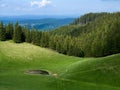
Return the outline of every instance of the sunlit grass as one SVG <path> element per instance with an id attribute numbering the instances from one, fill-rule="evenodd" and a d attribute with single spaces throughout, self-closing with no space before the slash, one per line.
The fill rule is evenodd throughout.
<path id="1" fill-rule="evenodd" d="M 16 44 L 12 41 L 7 41 L 3 42 L 0 42 L 0 90 L 120 90 L 120 79 L 119 81 L 120 75 L 120 54 L 110 56 L 101 58 L 81 58 L 69 56 L 66 56 L 58 53 L 52 50 L 26 43 Z M 50 72 L 50 76 L 36 75 L 30 75 L 25 73 L 26 70 L 35 70 L 33 69 L 37 70 L 41 70 L 40 69 L 49 71 Z"/>

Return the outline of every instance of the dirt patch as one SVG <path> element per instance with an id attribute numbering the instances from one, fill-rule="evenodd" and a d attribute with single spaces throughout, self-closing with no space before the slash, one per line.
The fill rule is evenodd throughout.
<path id="1" fill-rule="evenodd" d="M 45 75 L 49 75 L 51 74 L 47 71 L 43 70 L 30 70 L 26 71 L 26 73 L 31 74 L 38 74 Z"/>

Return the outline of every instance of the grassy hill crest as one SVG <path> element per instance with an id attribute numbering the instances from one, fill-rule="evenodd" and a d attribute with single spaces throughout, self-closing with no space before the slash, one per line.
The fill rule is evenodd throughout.
<path id="1" fill-rule="evenodd" d="M 119 84 L 120 82 L 119 78 L 120 78 L 119 73 L 120 75 L 120 54 L 118 54 L 101 58 L 81 58 L 70 56 L 66 56 L 55 52 L 50 50 L 51 49 L 46 49 L 33 45 L 27 43 L 17 44 L 11 41 L 7 41 L 5 42 L 0 42 L 0 89 L 3 90 L 21 90 L 19 89 L 26 90 L 38 90 L 41 88 L 45 90 L 58 90 L 62 89 L 69 90 L 114 90 L 120 90 Z M 41 69 L 43 70 L 47 70 L 51 72 L 51 76 L 35 75 L 28 75 L 23 72 L 30 69 L 37 70 Z M 53 74 L 57 74 L 57 77 L 54 77 Z"/>

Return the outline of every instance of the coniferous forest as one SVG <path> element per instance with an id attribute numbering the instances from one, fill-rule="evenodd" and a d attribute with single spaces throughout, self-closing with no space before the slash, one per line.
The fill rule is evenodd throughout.
<path id="1" fill-rule="evenodd" d="M 14 26 L 12 23 L 8 23 L 7 25 L 4 25 L 1 21 L 0 26 L 0 40 L 2 41 L 11 40 L 11 39 L 16 43 L 21 43 L 25 42 L 29 43 L 43 47 L 48 48 L 55 50 L 60 53 L 67 55 L 81 57 L 100 57 L 115 54 L 120 53 L 120 12 L 116 12 L 118 13 L 91 13 L 84 15 L 77 19 L 72 23 L 66 26 L 63 26 L 55 30 L 49 31 L 40 31 L 33 28 L 32 30 L 27 27 L 23 27 L 18 24 L 20 23 L 16 23 Z"/>

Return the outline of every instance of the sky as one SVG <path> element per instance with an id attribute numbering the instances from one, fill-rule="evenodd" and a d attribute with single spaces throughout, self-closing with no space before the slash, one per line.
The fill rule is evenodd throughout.
<path id="1" fill-rule="evenodd" d="M 120 11 L 120 0 L 0 0 L 0 13 L 1 17 L 3 15 L 9 16 L 16 15 L 81 15 L 86 13 L 95 12 L 116 12 Z"/>

